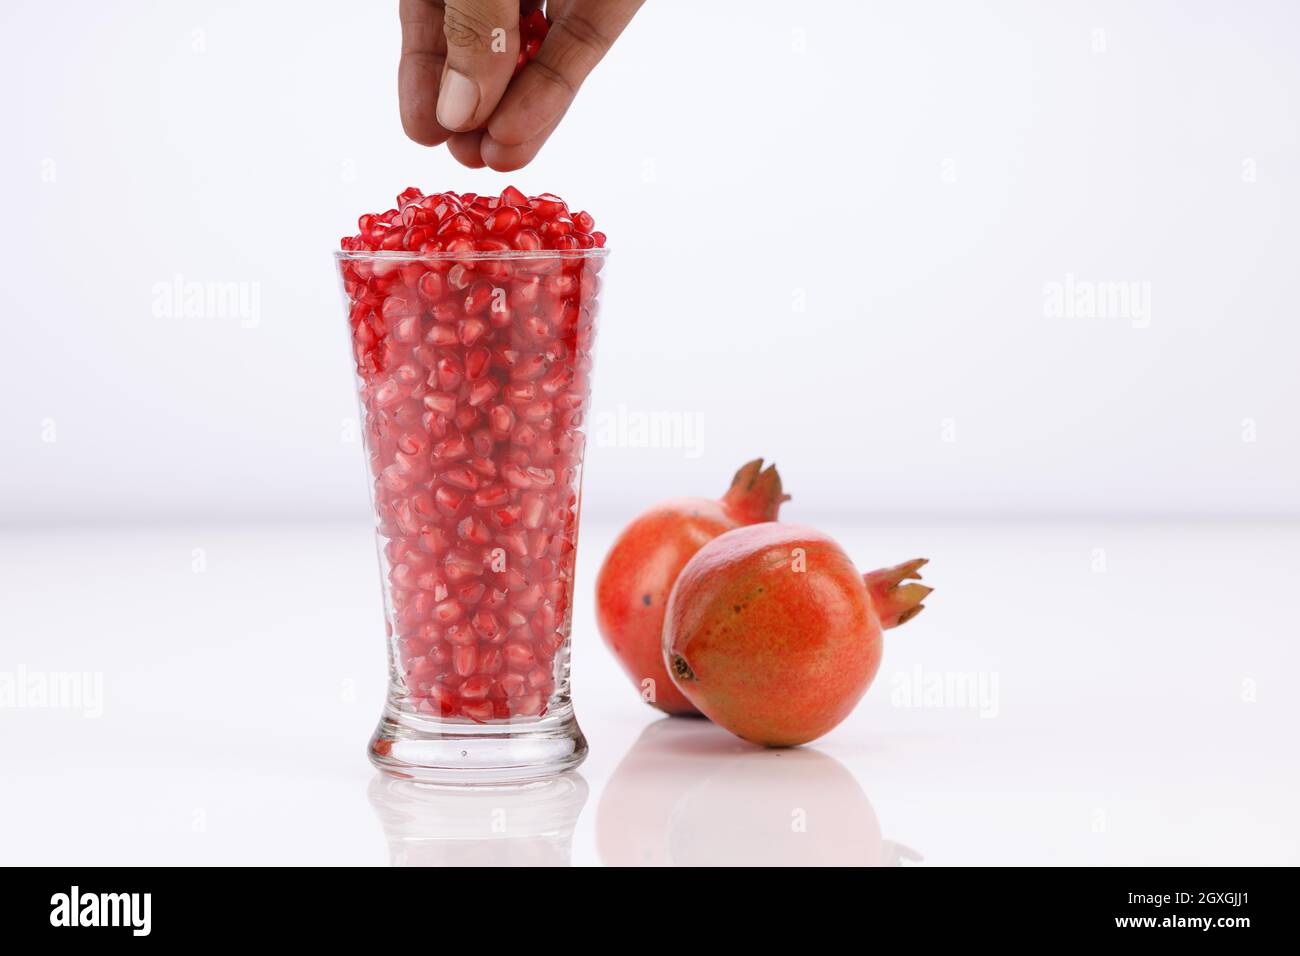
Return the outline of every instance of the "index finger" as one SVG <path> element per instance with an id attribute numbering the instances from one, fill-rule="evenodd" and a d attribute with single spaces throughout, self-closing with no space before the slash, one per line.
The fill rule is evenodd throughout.
<path id="1" fill-rule="evenodd" d="M 488 122 L 488 133 L 491 140 L 507 148 L 536 142 L 538 149 L 545 136 L 564 114 L 582 84 L 638 10 L 644 0 L 574 0 L 564 4 L 556 16 L 537 55 L 510 84 L 500 103 Z M 547 9 L 554 13 L 560 5 L 552 2 Z"/>

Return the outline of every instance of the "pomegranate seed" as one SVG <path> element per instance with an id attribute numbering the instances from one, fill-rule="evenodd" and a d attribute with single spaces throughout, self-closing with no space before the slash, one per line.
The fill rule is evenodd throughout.
<path id="1" fill-rule="evenodd" d="M 498 485 L 481 488 L 474 496 L 474 504 L 476 508 L 486 510 L 503 504 L 509 500 L 510 494 L 508 488 Z"/>
<path id="2" fill-rule="evenodd" d="M 463 377 L 459 364 L 453 357 L 445 356 L 438 360 L 434 374 L 439 389 L 443 391 L 455 391 L 459 386 Z"/>
<path id="3" fill-rule="evenodd" d="M 453 623 L 444 628 L 444 638 L 452 648 L 472 645 L 477 643 L 478 638 L 471 628 L 461 623 Z"/>
<path id="4" fill-rule="evenodd" d="M 445 252 L 455 255 L 466 254 L 474 251 L 474 240 L 464 236 L 458 236 L 446 242 Z M 458 275 L 456 281 L 452 283 L 455 288 L 463 289 L 468 282 L 468 278 L 463 274 L 470 270 L 461 263 L 456 263 L 461 266 L 461 271 Z M 448 270 L 449 281 L 455 265 Z"/>
<path id="5" fill-rule="evenodd" d="M 522 611 L 528 612 L 534 610 L 539 607 L 543 598 L 544 594 L 542 587 L 537 584 L 531 585 L 515 599 L 515 607 Z"/>
<path id="6" fill-rule="evenodd" d="M 455 487 L 470 492 L 477 490 L 479 484 L 477 475 L 468 467 L 461 466 L 448 469 L 441 474 L 442 480 Z"/>
<path id="7" fill-rule="evenodd" d="M 458 524 L 457 529 L 458 536 L 463 540 L 478 544 L 487 544 L 492 540 L 490 531 L 484 522 L 473 515 L 468 515 Z"/>
<path id="8" fill-rule="evenodd" d="M 530 200 L 531 207 L 543 220 L 547 220 L 562 216 L 567 216 L 567 205 L 558 197 L 551 194 L 543 194 Z"/>
<path id="9" fill-rule="evenodd" d="M 446 624 L 456 620 L 461 616 L 463 609 L 459 602 L 454 599 L 450 599 L 442 602 L 436 605 L 433 610 L 436 619 L 440 622 Z"/>
<path id="10" fill-rule="evenodd" d="M 435 683 L 428 687 L 426 696 L 433 712 L 443 716 L 450 716 L 459 706 L 459 699 L 457 693 L 443 685 Z"/>
<path id="11" fill-rule="evenodd" d="M 426 657 L 420 657 L 414 661 L 407 672 L 408 679 L 416 683 L 429 683 L 437 676 L 439 665 L 433 660 Z"/>
<path id="12" fill-rule="evenodd" d="M 457 594 L 459 600 L 463 606 L 474 606 L 480 602 L 486 591 L 486 585 L 479 581 L 475 581 L 462 586 L 458 589 Z"/>
<path id="13" fill-rule="evenodd" d="M 452 415 L 457 407 L 456 395 L 450 393 L 432 392 L 424 395 L 423 400 L 425 407 L 442 415 Z"/>
<path id="14" fill-rule="evenodd" d="M 472 433 L 474 426 L 478 423 L 479 411 L 466 405 L 460 405 L 451 420 L 455 426 L 464 433 Z"/>
<path id="15" fill-rule="evenodd" d="M 498 405 L 491 408 L 488 415 L 489 425 L 493 433 L 499 437 L 506 437 L 511 433 L 514 423 L 514 414 L 507 405 Z"/>
<path id="16" fill-rule="evenodd" d="M 458 291 L 462 291 L 468 288 L 472 279 L 472 275 L 470 266 L 458 262 L 451 266 L 447 274 L 447 283 L 450 288 Z"/>
<path id="17" fill-rule="evenodd" d="M 540 694 L 535 692 L 518 697 L 513 701 L 511 709 L 513 714 L 519 716 L 537 716 L 543 711 L 543 702 Z"/>
<path id="18" fill-rule="evenodd" d="M 498 470 L 495 462 L 485 456 L 479 456 L 469 459 L 468 464 L 472 468 L 480 475 L 489 481 L 496 478 Z M 491 447 L 485 450 L 490 453 Z M 487 440 L 491 442 L 490 435 Z"/>
<path id="19" fill-rule="evenodd" d="M 478 663 L 478 653 L 476 647 L 472 645 L 457 646 L 452 655 L 453 668 L 458 676 L 468 677 L 475 673 Z M 461 694 L 463 698 L 464 694 L 462 686 Z"/>
<path id="20" fill-rule="evenodd" d="M 434 495 L 435 504 L 438 510 L 449 517 L 456 517 L 465 498 L 463 493 L 445 485 L 438 488 Z"/>
<path id="21" fill-rule="evenodd" d="M 516 232 L 512 240 L 512 244 L 515 249 L 523 251 L 536 251 L 543 248 L 543 241 L 541 236 L 536 230 L 529 228 L 523 228 Z"/>
<path id="22" fill-rule="evenodd" d="M 532 481 L 525 469 L 514 463 L 508 463 L 502 467 L 501 474 L 506 483 L 516 488 L 525 489 L 532 487 Z"/>
<path id="23" fill-rule="evenodd" d="M 373 400 L 375 405 L 380 408 L 390 406 L 401 400 L 404 396 L 403 390 L 399 384 L 392 380 L 388 380 L 375 392 Z"/>
<path id="24" fill-rule="evenodd" d="M 482 562 L 461 552 L 451 550 L 444 560 L 444 569 L 448 579 L 454 582 L 460 581 L 466 578 L 482 575 L 484 571 L 484 566 Z"/>
<path id="25" fill-rule="evenodd" d="M 395 587 L 407 589 L 416 589 L 416 577 L 415 573 L 409 565 L 404 564 L 400 564 L 393 567 L 389 574 L 390 580 Z"/>
<path id="26" fill-rule="evenodd" d="M 443 276 L 436 272 L 427 271 L 419 279 L 416 286 L 418 293 L 426 303 L 433 304 L 441 298 L 444 292 L 444 285 Z"/>
<path id="27" fill-rule="evenodd" d="M 555 484 L 556 480 L 556 475 L 554 469 L 531 466 L 526 469 L 526 473 L 532 485 L 543 487 L 548 487 Z"/>
<path id="28" fill-rule="evenodd" d="M 472 318 L 461 322 L 458 328 L 458 336 L 462 345 L 469 347 L 481 340 L 488 330 L 488 324 L 479 318 Z M 476 314 L 467 307 L 466 314 Z M 475 311 L 482 311 L 481 308 Z"/>
<path id="29" fill-rule="evenodd" d="M 499 386 L 493 379 L 482 379 L 471 386 L 467 400 L 471 408 L 477 408 L 487 403 L 496 395 Z"/>
<path id="30" fill-rule="evenodd" d="M 545 355 L 537 353 L 524 356 L 511 372 L 512 380 L 522 382 L 537 378 L 544 374 L 549 368 L 549 362 Z M 534 393 L 533 387 L 529 384 L 528 389 L 529 401 Z"/>
<path id="31" fill-rule="evenodd" d="M 468 456 L 471 450 L 469 445 L 462 434 L 456 433 L 434 445 L 432 452 L 433 460 L 438 463 L 456 461 Z"/>
<path id="32" fill-rule="evenodd" d="M 521 558 L 528 558 L 528 550 L 526 538 L 522 530 L 503 534 L 497 539 L 507 552 Z"/>
<path id="33" fill-rule="evenodd" d="M 490 232 L 499 234 L 508 233 L 517 227 L 522 217 L 518 209 L 508 205 L 495 211 L 484 220 L 484 226 Z"/>
<path id="34" fill-rule="evenodd" d="M 493 718 L 495 711 L 494 705 L 490 700 L 464 702 L 459 709 L 464 716 L 479 722 L 485 722 Z"/>
<path id="35" fill-rule="evenodd" d="M 534 529 L 540 526 L 546 511 L 546 499 L 539 493 L 528 493 L 523 496 L 522 501 L 521 522 L 525 528 Z"/>
<path id="36" fill-rule="evenodd" d="M 501 632 L 500 623 L 494 614 L 487 610 L 478 610 L 471 619 L 471 625 L 480 636 L 486 640 L 490 640 L 495 637 Z"/>
<path id="37" fill-rule="evenodd" d="M 465 364 L 465 374 L 468 379 L 473 381 L 482 377 L 488 369 L 491 358 L 491 351 L 483 346 L 472 350 L 466 355 Z"/>
<path id="38" fill-rule="evenodd" d="M 524 407 L 521 412 L 521 416 L 524 420 L 535 424 L 543 421 L 552 415 L 553 405 L 549 400 L 540 400 Z"/>
<path id="39" fill-rule="evenodd" d="M 500 649 L 490 646 L 484 649 L 480 649 L 479 663 L 478 667 L 480 675 L 493 675 L 499 673 L 505 666 L 504 658 Z M 503 692 L 496 696 L 504 696 Z"/>
<path id="40" fill-rule="evenodd" d="M 500 678 L 499 685 L 507 698 L 519 697 L 527 691 L 527 679 L 525 675 L 510 670 Z"/>
<path id="41" fill-rule="evenodd" d="M 500 530 L 504 530 L 509 528 L 519 521 L 521 509 L 516 505 L 492 510 L 489 514 L 489 520 L 493 526 Z"/>
<path id="42" fill-rule="evenodd" d="M 456 236 L 472 236 L 475 232 L 475 224 L 471 218 L 459 212 L 448 217 L 437 229 L 436 234 L 440 239 L 449 239 Z"/>
<path id="43" fill-rule="evenodd" d="M 424 340 L 426 344 L 435 346 L 446 347 L 458 343 L 458 336 L 456 330 L 444 324 L 433 324 L 425 334 Z M 426 361 L 420 350 L 416 349 L 416 358 L 427 368 L 433 368 L 436 364 L 436 357 Z"/>
<path id="44" fill-rule="evenodd" d="M 506 644 L 503 649 L 503 654 L 508 667 L 517 671 L 527 671 L 535 665 L 535 655 L 530 645 L 514 642 Z"/>
<path id="45" fill-rule="evenodd" d="M 482 700 L 487 698 L 495 683 L 491 676 L 480 674 L 473 676 L 466 674 L 467 678 L 460 687 L 460 695 L 463 700 Z M 482 669 L 482 663 L 480 659 L 477 663 L 478 668 Z M 460 672 L 459 666 L 456 673 Z"/>
<path id="46" fill-rule="evenodd" d="M 513 186 L 507 186 L 500 195 L 501 204 L 520 207 L 529 207 L 529 198 Z M 524 25 L 529 21 L 526 17 L 521 23 L 521 32 L 524 28 Z"/>

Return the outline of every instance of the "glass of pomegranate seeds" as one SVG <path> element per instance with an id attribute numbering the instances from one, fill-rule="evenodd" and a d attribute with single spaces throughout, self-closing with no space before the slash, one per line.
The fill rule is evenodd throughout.
<path id="1" fill-rule="evenodd" d="M 586 212 L 574 213 L 556 196 L 528 197 L 511 186 L 498 196 L 403 191 L 394 210 L 360 217 L 358 235 L 344 238 L 336 255 L 348 312 L 378 535 L 390 668 L 388 703 L 369 748 L 372 761 L 384 771 L 428 783 L 503 783 L 536 779 L 578 765 L 587 751 L 568 694 L 568 658 L 585 418 L 605 239 Z"/>

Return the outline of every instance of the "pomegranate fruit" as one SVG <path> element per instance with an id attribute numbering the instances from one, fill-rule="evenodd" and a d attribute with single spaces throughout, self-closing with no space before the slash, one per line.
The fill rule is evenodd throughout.
<path id="1" fill-rule="evenodd" d="M 881 629 L 898 626 L 919 613 L 931 588 L 916 583 L 924 558 L 862 576 L 835 541 L 815 529 L 772 522 L 734 529 L 706 544 L 683 568 L 668 600 L 662 646 L 663 660 L 678 689 L 703 714 L 741 738 L 773 747 L 803 744 L 828 732 L 851 712 L 874 678 L 882 655 Z"/>
<path id="2" fill-rule="evenodd" d="M 549 194 L 531 198 L 510 186 L 497 196 L 404 190 L 392 210 L 360 216 L 357 234 L 342 239 L 339 265 L 346 297 L 382 551 L 390 645 L 402 707 L 418 713 L 482 722 L 543 715 L 551 705 L 559 674 L 566 673 L 583 438 L 579 430 L 589 390 L 601 255 L 583 253 L 605 244 L 588 213 L 571 214 L 563 200 Z"/>
<path id="3" fill-rule="evenodd" d="M 780 478 L 774 464 L 765 469 L 761 458 L 742 465 L 722 499 L 678 498 L 659 503 L 633 520 L 618 536 L 599 571 L 596 584 L 598 627 L 605 641 L 648 703 L 670 714 L 697 714 L 691 702 L 675 687 L 664 667 L 662 648 L 664 616 L 670 591 L 680 571 L 701 547 L 723 533 L 750 523 L 775 521 L 780 505 L 790 497 L 783 493 Z"/>

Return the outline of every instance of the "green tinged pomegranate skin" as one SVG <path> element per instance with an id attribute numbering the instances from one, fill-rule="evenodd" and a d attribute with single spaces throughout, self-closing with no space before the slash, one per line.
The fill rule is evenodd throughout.
<path id="1" fill-rule="evenodd" d="M 722 499 L 678 498 L 657 504 L 632 521 L 617 538 L 598 573 L 596 584 L 598 629 L 643 698 L 666 714 L 691 715 L 699 713 L 673 683 L 663 664 L 662 639 L 665 609 L 674 581 L 689 559 L 707 543 L 723 533 L 750 523 L 775 521 L 780 505 L 790 497 L 782 492 L 780 477 L 774 465 L 764 469 L 762 458 L 742 465 Z"/>
<path id="2" fill-rule="evenodd" d="M 930 588 L 910 582 L 924 563 L 923 558 L 863 576 L 833 539 L 809 527 L 769 522 L 728 531 L 701 548 L 681 571 L 668 602 L 662 639 L 663 662 L 683 696 L 703 714 L 739 737 L 767 746 L 795 746 L 819 738 L 840 723 L 856 706 L 877 672 L 882 654 L 882 630 L 905 622 L 918 613 Z"/>

